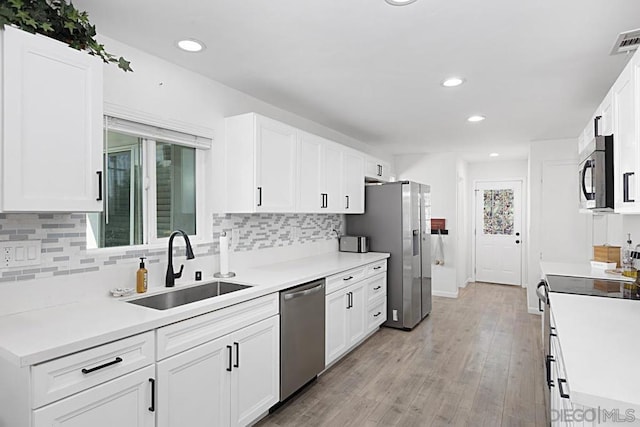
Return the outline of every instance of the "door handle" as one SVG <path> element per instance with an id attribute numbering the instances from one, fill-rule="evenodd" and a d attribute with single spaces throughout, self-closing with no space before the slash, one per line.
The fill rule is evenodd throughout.
<path id="1" fill-rule="evenodd" d="M 239 368 L 239 343 L 237 342 L 232 343 L 234 344 L 236 351 L 236 360 L 234 365 L 232 366 L 238 368 Z"/>
<path id="2" fill-rule="evenodd" d="M 634 175 L 634 172 L 628 172 L 623 174 L 623 202 L 635 202 L 635 200 L 630 198 L 629 195 L 629 178 Z"/>
<path id="3" fill-rule="evenodd" d="M 97 171 L 96 173 L 98 176 L 98 196 L 96 199 L 96 201 L 102 201 L 103 197 L 103 193 L 102 188 L 103 187 L 102 180 L 103 172 L 101 171 Z"/>

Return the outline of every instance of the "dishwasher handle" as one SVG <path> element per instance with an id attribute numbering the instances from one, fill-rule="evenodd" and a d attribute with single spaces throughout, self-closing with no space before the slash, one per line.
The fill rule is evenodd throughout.
<path id="1" fill-rule="evenodd" d="M 323 289 L 324 289 L 325 284 L 324 283 L 320 283 L 320 284 L 314 287 L 300 291 L 296 292 L 289 293 L 285 293 L 284 298 L 285 300 L 289 300 L 300 297 L 305 296 L 316 293 Z"/>

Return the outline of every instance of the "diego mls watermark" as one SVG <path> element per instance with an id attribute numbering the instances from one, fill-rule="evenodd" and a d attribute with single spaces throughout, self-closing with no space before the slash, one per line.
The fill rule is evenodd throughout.
<path id="1" fill-rule="evenodd" d="M 618 409 L 604 409 L 599 407 L 597 408 L 571 409 L 564 409 L 560 410 L 552 409 L 550 412 L 552 422 L 587 422 L 596 424 L 615 423 L 632 423 L 639 419 L 636 416 L 634 409 L 628 409 L 624 410 Z"/>

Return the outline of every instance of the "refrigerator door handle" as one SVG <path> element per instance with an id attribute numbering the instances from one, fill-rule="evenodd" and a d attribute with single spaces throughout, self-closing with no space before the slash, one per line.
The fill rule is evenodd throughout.
<path id="1" fill-rule="evenodd" d="M 413 235 L 413 242 L 412 247 L 413 256 L 416 256 L 420 254 L 420 230 L 416 229 L 414 229 L 412 233 Z"/>

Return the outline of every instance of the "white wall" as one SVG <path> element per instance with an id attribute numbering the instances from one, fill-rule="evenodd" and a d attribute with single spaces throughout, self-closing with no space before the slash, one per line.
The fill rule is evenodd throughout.
<path id="1" fill-rule="evenodd" d="M 471 273 L 474 271 L 474 266 L 475 260 L 473 248 L 475 243 L 473 234 L 475 217 L 475 183 L 482 181 L 521 180 L 523 190 L 522 199 L 524 203 L 523 210 L 523 228 L 522 232 L 523 242 L 527 242 L 526 229 L 527 208 L 528 160 L 493 160 L 491 161 L 468 163 L 468 185 L 464 192 L 467 196 L 466 201 L 469 206 L 469 210 L 467 223 L 470 228 L 465 244 L 469 249 L 469 255 L 466 259 L 467 267 L 467 271 Z M 527 280 L 526 243 L 523 247 L 523 286 L 526 286 Z"/>
<path id="2" fill-rule="evenodd" d="M 443 236 L 445 264 L 443 268 L 434 265 L 432 271 L 432 290 L 434 295 L 456 297 L 458 293 L 458 274 L 457 269 L 459 253 L 457 247 L 460 231 L 458 223 L 457 199 L 458 183 L 458 177 L 464 178 L 465 172 L 455 153 L 438 153 L 434 154 L 403 155 L 395 156 L 395 169 L 399 180 L 410 180 L 431 185 L 432 218 L 446 218 L 446 227 L 449 231 L 449 235 Z M 433 247 L 436 240 L 435 235 L 431 242 Z M 435 253 L 434 246 L 431 253 Z"/>
<path id="3" fill-rule="evenodd" d="M 535 141 L 530 144 L 529 161 L 529 217 L 528 226 L 529 238 L 527 247 L 528 253 L 528 302 L 529 312 L 538 313 L 535 286 L 541 277 L 540 260 L 567 262 L 587 262 L 590 257 L 593 229 L 592 215 L 579 213 L 577 197 L 578 191 L 577 168 L 577 139 Z M 562 177 L 562 179 L 556 179 L 551 177 Z"/>

